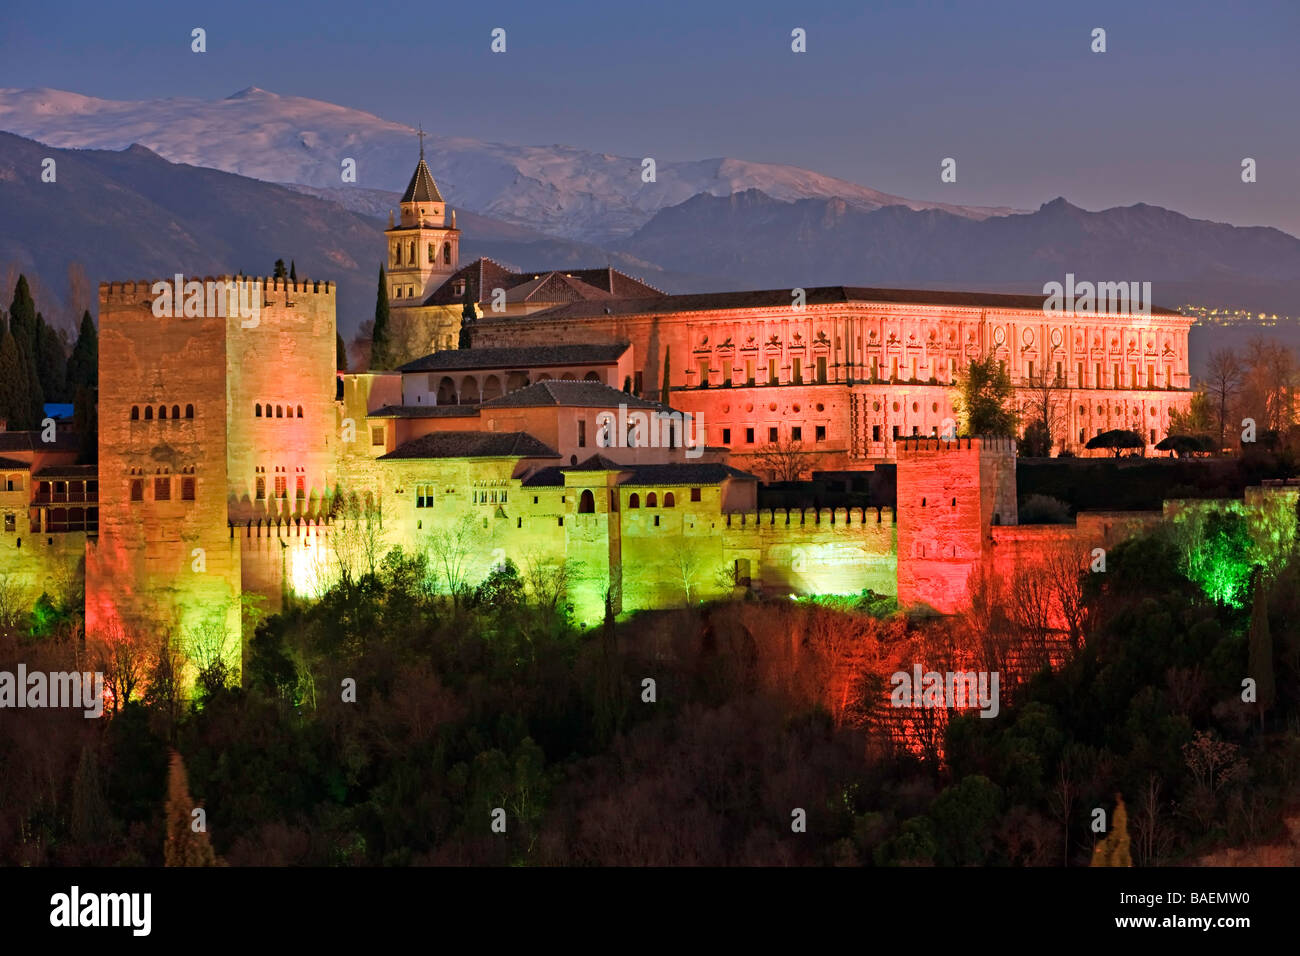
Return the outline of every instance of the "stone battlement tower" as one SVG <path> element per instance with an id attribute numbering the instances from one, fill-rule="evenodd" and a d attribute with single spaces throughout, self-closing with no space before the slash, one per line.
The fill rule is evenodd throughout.
<path id="1" fill-rule="evenodd" d="M 1016 454 L 1014 438 L 984 436 L 946 440 L 934 438 L 907 438 L 899 441 L 897 459 L 898 598 L 901 606 L 925 604 L 942 613 L 956 613 L 967 605 L 967 583 L 972 570 L 992 560 L 990 526 L 1017 524 L 1016 483 Z"/>

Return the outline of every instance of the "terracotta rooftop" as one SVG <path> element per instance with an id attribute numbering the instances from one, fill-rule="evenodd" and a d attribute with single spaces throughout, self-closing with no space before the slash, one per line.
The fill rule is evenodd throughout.
<path id="1" fill-rule="evenodd" d="M 603 365 L 615 363 L 631 346 L 626 343 L 610 344 L 584 344 L 520 347 L 479 348 L 444 350 L 421 357 L 399 367 L 399 372 L 453 371 L 499 369 L 522 369 L 567 365 Z"/>
<path id="2" fill-rule="evenodd" d="M 602 455 L 597 455 L 575 466 L 547 466 L 536 471 L 521 483 L 523 487 L 555 487 L 564 486 L 564 472 L 618 470 L 624 475 L 618 483 L 632 487 L 654 486 L 714 485 L 733 478 L 758 482 L 758 477 L 727 465 L 716 463 L 690 462 L 663 464 L 639 464 L 619 465 Z"/>
<path id="3" fill-rule="evenodd" d="M 606 315 L 632 315 L 756 308 L 790 308 L 792 301 L 791 288 L 782 289 L 621 298 L 612 300 L 573 302 L 531 315 L 529 319 L 567 319 Z M 1046 297 L 1041 295 L 1004 294 L 935 290 L 918 290 L 831 286 L 805 289 L 807 305 L 829 305 L 862 302 L 1042 311 Z M 487 312 L 482 320 L 495 321 L 519 321 L 514 317 L 494 316 Z M 1181 315 L 1176 311 L 1152 306 L 1152 315 Z"/>
<path id="4" fill-rule="evenodd" d="M 366 414 L 368 418 L 407 418 L 478 417 L 478 405 L 418 405 L 388 405 Z"/>
<path id="5" fill-rule="evenodd" d="M 493 288 L 505 289 L 507 301 L 555 302 L 559 303 L 590 300 L 601 301 L 619 297 L 662 297 L 664 293 L 650 285 L 613 268 L 514 271 L 489 258 L 483 257 L 455 272 L 424 301 L 423 305 L 453 305 L 463 302 L 464 294 L 459 295 L 454 291 L 458 281 L 464 280 L 467 294 L 481 306 L 491 302 Z M 480 308 L 480 314 L 491 314 L 486 308 Z"/>
<path id="6" fill-rule="evenodd" d="M 564 381 L 551 379 L 521 388 L 482 403 L 483 409 L 520 407 L 559 406 L 614 408 L 625 404 L 628 408 L 670 410 L 658 403 L 646 400 L 598 382 L 588 381 Z"/>
<path id="7" fill-rule="evenodd" d="M 556 451 L 526 432 L 489 433 L 473 431 L 453 432 L 435 432 L 412 439 L 386 455 L 380 456 L 378 460 L 472 458 L 560 458 Z"/>

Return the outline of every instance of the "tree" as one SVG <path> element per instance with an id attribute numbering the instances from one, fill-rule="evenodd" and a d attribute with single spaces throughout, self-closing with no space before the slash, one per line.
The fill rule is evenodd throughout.
<path id="1" fill-rule="evenodd" d="M 43 315 L 37 314 L 37 349 L 36 356 L 37 372 L 45 400 L 51 402 L 62 402 L 66 397 L 66 371 L 67 355 L 58 332 L 45 322 Z"/>
<path id="2" fill-rule="evenodd" d="M 1254 575 L 1255 580 L 1250 622 L 1248 660 L 1248 675 L 1255 680 L 1256 706 L 1262 727 L 1266 712 L 1272 708 L 1276 695 L 1273 661 L 1273 643 L 1270 631 L 1268 615 L 1269 603 L 1269 578 L 1262 568 L 1256 568 Z"/>
<path id="3" fill-rule="evenodd" d="M 459 335 L 458 349 L 472 349 L 473 327 L 478 317 L 476 308 L 467 284 L 466 290 L 463 301 L 461 323 Z"/>
<path id="4" fill-rule="evenodd" d="M 283 259 L 277 259 L 274 266 L 273 274 L 273 278 L 280 278 L 288 276 Z"/>
<path id="5" fill-rule="evenodd" d="M 391 362 L 390 349 L 389 308 L 385 269 L 381 265 L 379 273 L 377 297 L 371 343 L 369 367 L 372 371 L 386 370 Z"/>
<path id="6" fill-rule="evenodd" d="M 1294 422 L 1296 372 L 1294 355 L 1290 348 L 1276 341 L 1255 337 L 1248 345 L 1244 362 L 1245 370 L 1241 399 L 1244 414 L 1254 417 L 1263 431 L 1282 431 Z"/>
<path id="7" fill-rule="evenodd" d="M 80 385 L 92 389 L 97 388 L 98 368 L 98 352 L 97 329 L 89 311 L 83 312 L 77 340 L 72 351 L 67 360 L 65 375 L 66 387 L 74 397 Z"/>
<path id="8" fill-rule="evenodd" d="M 1091 866 L 1131 867 L 1130 840 L 1127 828 L 1127 815 L 1121 794 L 1116 794 L 1116 804 L 1111 822 L 1110 833 L 1094 847 Z"/>
<path id="9" fill-rule="evenodd" d="M 296 262 L 291 259 L 291 263 L 289 272 L 289 276 L 290 280 L 295 282 L 297 281 L 296 268 Z"/>
<path id="10" fill-rule="evenodd" d="M 41 389 L 36 360 L 38 335 L 36 307 L 25 275 L 20 275 L 16 284 L 10 311 L 10 330 L 17 344 L 21 361 L 21 383 L 24 413 L 16 420 L 21 428 L 36 428 L 43 416 L 44 397 Z"/>
<path id="11" fill-rule="evenodd" d="M 219 865 L 205 829 L 195 831 L 193 810 L 197 809 L 189 790 L 187 775 L 181 755 L 172 749 L 170 756 L 166 810 L 166 820 L 165 867 L 198 867 Z"/>
<path id="12" fill-rule="evenodd" d="M 1029 426 L 1036 428 L 1036 439 L 1040 447 L 1045 446 L 1044 456 L 1048 456 L 1066 419 L 1065 404 L 1065 382 L 1058 373 L 1049 374 L 1045 367 L 1026 377 L 1020 393 L 1027 398 L 1024 407 Z"/>
<path id="13" fill-rule="evenodd" d="M 342 372 L 347 372 L 348 366 L 347 350 L 343 339 L 340 333 L 336 332 L 336 370 Z"/>
<path id="14" fill-rule="evenodd" d="M 1217 413 L 1217 424 L 1218 448 L 1222 448 L 1225 440 L 1226 426 L 1230 409 L 1240 390 L 1243 372 L 1240 362 L 1234 351 L 1228 348 L 1218 350 L 1212 353 L 1207 363 L 1206 393 Z"/>
<path id="15" fill-rule="evenodd" d="M 992 352 L 985 356 L 972 359 L 956 378 L 953 404 L 958 416 L 960 433 L 964 435 L 996 435 L 1015 437 L 1018 416 L 1011 406 L 1014 395 L 1014 389 L 1004 362 L 997 360 Z"/>
<path id="16" fill-rule="evenodd" d="M 6 421 L 8 430 L 17 430 L 26 427 L 29 413 L 24 387 L 26 378 L 17 341 L 11 331 L 5 330 L 0 343 L 0 417 Z"/>
<path id="17" fill-rule="evenodd" d="M 1116 429 L 1103 432 L 1088 441 L 1085 447 L 1090 450 L 1101 449 L 1108 449 L 1113 451 L 1114 457 L 1118 458 L 1123 450 L 1132 449 L 1145 449 L 1145 443 L 1141 436 L 1131 430 Z"/>
<path id="18" fill-rule="evenodd" d="M 1169 415 L 1170 419 L 1169 434 L 1197 435 L 1214 433 L 1216 427 L 1214 406 L 1207 391 L 1201 390 L 1193 394 L 1186 412 L 1171 408 Z"/>
<path id="19" fill-rule="evenodd" d="M 801 443 L 788 439 L 765 444 L 754 453 L 753 462 L 755 467 L 769 473 L 771 482 L 794 482 L 799 480 L 804 472 L 815 465 L 809 453 L 803 451 Z"/>
<path id="20" fill-rule="evenodd" d="M 432 530 L 427 536 L 427 546 L 431 556 L 431 562 L 447 593 L 451 596 L 454 608 L 458 607 L 467 590 L 468 568 L 468 558 L 479 546 L 482 529 L 471 515 L 463 515 L 450 527 Z"/>
<path id="21" fill-rule="evenodd" d="M 661 388 L 660 402 L 665 406 L 669 405 L 670 391 L 670 347 L 665 345 L 665 350 Z"/>

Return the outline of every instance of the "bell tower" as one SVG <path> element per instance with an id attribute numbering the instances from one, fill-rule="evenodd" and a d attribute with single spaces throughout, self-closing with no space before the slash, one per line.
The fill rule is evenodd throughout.
<path id="1" fill-rule="evenodd" d="M 418 306 L 458 268 L 458 250 L 460 231 L 456 228 L 453 210 L 450 227 L 446 223 L 446 205 L 425 161 L 423 141 L 425 135 L 421 128 L 419 161 L 400 202 L 400 218 L 395 224 L 391 211 L 386 232 L 388 250 L 386 266 L 390 307 Z"/>

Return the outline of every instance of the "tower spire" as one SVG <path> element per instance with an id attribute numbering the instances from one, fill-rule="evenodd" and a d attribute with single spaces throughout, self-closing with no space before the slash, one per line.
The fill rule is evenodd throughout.
<path id="1" fill-rule="evenodd" d="M 420 124 L 417 135 L 420 143 L 419 149 L 420 159 L 422 162 L 424 159 L 424 138 L 426 135 L 422 129 L 422 124 Z"/>

